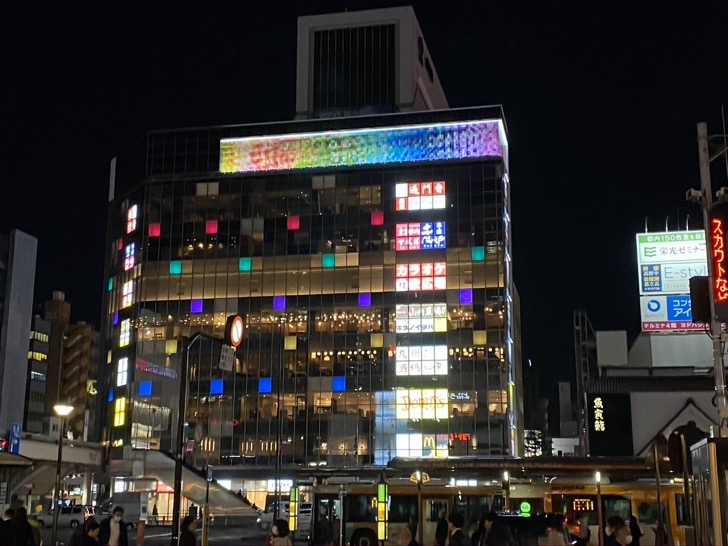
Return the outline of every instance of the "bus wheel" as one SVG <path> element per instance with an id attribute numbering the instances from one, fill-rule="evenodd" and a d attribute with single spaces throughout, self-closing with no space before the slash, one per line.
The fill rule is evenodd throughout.
<path id="1" fill-rule="evenodd" d="M 377 546 L 378 542 L 375 534 L 368 530 L 362 530 L 354 532 L 352 536 L 351 542 L 351 546 Z"/>

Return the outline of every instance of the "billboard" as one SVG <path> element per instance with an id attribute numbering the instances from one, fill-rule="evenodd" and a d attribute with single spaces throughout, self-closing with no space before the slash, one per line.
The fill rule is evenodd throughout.
<path id="1" fill-rule="evenodd" d="M 408 183 L 399 183 L 395 185 L 396 207 L 397 211 L 444 209 L 446 206 L 446 184 L 443 180 L 436 182 Z"/>
<path id="2" fill-rule="evenodd" d="M 661 295 L 657 296 L 640 296 L 640 303 L 642 332 L 671 332 L 704 331 L 706 325 L 693 323 L 690 295 Z"/>
<path id="3" fill-rule="evenodd" d="M 449 417 L 449 401 L 448 390 L 445 388 L 427 388 L 423 389 L 417 388 L 399 389 L 395 390 L 395 411 L 396 419 L 401 420 L 407 420 L 440 419 L 447 420 Z"/>
<path id="4" fill-rule="evenodd" d="M 395 364 L 397 376 L 423 376 L 448 375 L 448 349 L 447 345 L 437 345 L 435 346 L 396 346 L 396 359 Z"/>
<path id="5" fill-rule="evenodd" d="M 594 456 L 633 456 L 633 443 L 631 405 L 631 399 L 629 393 L 609 394 L 599 394 L 589 393 L 587 397 L 587 411 L 588 415 L 587 434 L 589 445 L 589 455 Z"/>
<path id="6" fill-rule="evenodd" d="M 636 240 L 639 288 L 642 295 L 689 294 L 689 279 L 694 276 L 707 276 L 707 246 L 703 229 L 690 231 L 636 234 Z"/>
<path id="7" fill-rule="evenodd" d="M 437 303 L 435 304 L 406 304 L 396 305 L 396 333 L 422 333 L 443 332 L 447 331 L 447 303 Z"/>
<path id="8" fill-rule="evenodd" d="M 395 288 L 397 292 L 412 291 L 422 291 L 445 290 L 447 287 L 447 267 L 446 262 L 429 262 L 423 263 L 397 264 L 395 268 Z"/>

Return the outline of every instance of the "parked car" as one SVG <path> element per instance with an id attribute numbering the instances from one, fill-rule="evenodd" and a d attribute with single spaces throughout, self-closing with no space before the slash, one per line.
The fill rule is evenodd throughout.
<path id="1" fill-rule="evenodd" d="M 58 517 L 58 528 L 64 528 L 69 527 L 74 529 L 95 513 L 94 506 L 72 505 L 74 506 L 65 506 L 61 507 Z M 53 523 L 53 507 L 44 514 L 40 514 L 37 518 L 38 522 L 41 527 L 51 527 Z"/>
<path id="2" fill-rule="evenodd" d="M 298 527 L 295 532 L 295 536 L 301 538 L 308 538 L 310 532 L 312 513 L 312 503 L 302 503 L 299 508 L 299 516 Z M 274 520 L 275 506 L 274 504 L 268 507 L 265 511 L 261 513 L 257 520 L 257 526 L 262 530 L 266 532 L 270 532 Z M 287 500 L 282 503 L 282 510 L 279 518 L 288 521 L 289 519 L 289 505 Z"/>

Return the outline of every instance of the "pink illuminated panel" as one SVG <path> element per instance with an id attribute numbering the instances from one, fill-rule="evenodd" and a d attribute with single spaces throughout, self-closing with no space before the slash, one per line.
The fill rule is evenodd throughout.
<path id="1" fill-rule="evenodd" d="M 208 220 L 206 223 L 206 234 L 209 235 L 216 235 L 218 232 L 218 220 Z"/>
<path id="2" fill-rule="evenodd" d="M 148 227 L 148 236 L 151 237 L 160 237 L 161 235 L 161 224 L 159 223 L 150 223 Z"/>
<path id="3" fill-rule="evenodd" d="M 447 285 L 446 280 L 446 262 L 428 262 L 426 263 L 396 264 L 395 268 L 395 285 L 396 291 L 422 291 L 445 290 Z"/>

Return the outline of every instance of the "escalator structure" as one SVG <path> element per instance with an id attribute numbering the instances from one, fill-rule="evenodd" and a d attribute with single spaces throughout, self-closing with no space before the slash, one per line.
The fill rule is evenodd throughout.
<path id="1" fill-rule="evenodd" d="M 216 518 L 247 517 L 257 516 L 258 512 L 242 497 L 221 486 L 217 481 L 213 480 L 209 483 L 209 500 L 210 514 Z M 141 458 L 144 464 L 144 477 L 156 479 L 172 487 L 174 483 L 174 470 L 175 462 L 173 457 L 166 453 L 154 450 L 134 450 L 134 459 L 137 464 Z M 182 495 L 201 507 L 205 504 L 207 482 L 206 475 L 197 469 L 183 464 L 182 483 Z"/>

